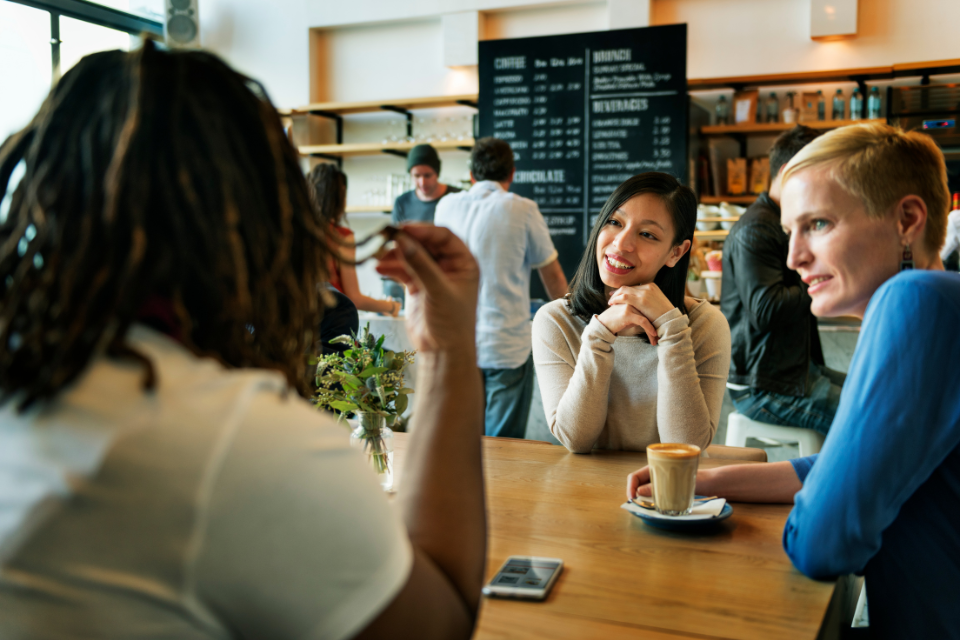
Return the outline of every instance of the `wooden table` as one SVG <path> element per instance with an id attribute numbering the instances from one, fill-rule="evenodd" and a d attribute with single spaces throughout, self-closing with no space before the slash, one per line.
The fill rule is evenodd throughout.
<path id="1" fill-rule="evenodd" d="M 565 567 L 547 600 L 541 603 L 485 599 L 475 639 L 511 638 L 594 639 L 646 638 L 657 639 L 696 638 L 816 638 L 833 593 L 834 584 L 810 580 L 793 568 L 781 545 L 781 535 L 790 506 L 734 504 L 734 514 L 711 533 L 673 533 L 650 528 L 619 506 L 625 501 L 626 474 L 646 464 L 644 453 L 600 451 L 588 455 L 572 454 L 562 447 L 541 442 L 484 437 L 484 447 L 489 533 L 487 581 L 509 555 L 528 555 L 563 558 Z M 401 480 L 407 434 L 396 434 L 398 484 Z M 720 466 L 731 461 L 702 459 L 701 468 Z"/>

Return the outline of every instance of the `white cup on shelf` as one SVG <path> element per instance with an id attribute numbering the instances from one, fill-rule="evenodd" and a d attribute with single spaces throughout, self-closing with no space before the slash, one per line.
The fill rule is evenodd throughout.
<path id="1" fill-rule="evenodd" d="M 724 202 L 719 205 L 721 212 L 721 217 L 728 218 L 739 218 L 745 210 L 744 208 Z M 723 229 L 730 230 L 736 222 L 734 221 L 722 221 L 720 224 Z"/>
<path id="2" fill-rule="evenodd" d="M 708 299 L 712 301 L 719 301 L 721 296 L 722 272 L 718 271 L 705 270 L 700 272 L 700 276 L 705 285 Z"/>
<path id="3" fill-rule="evenodd" d="M 698 207 L 697 217 L 698 221 L 696 224 L 698 231 L 714 231 L 721 227 L 719 222 L 708 222 L 710 218 L 720 217 L 720 211 L 719 207 L 711 205 L 706 205 L 700 204 Z"/>

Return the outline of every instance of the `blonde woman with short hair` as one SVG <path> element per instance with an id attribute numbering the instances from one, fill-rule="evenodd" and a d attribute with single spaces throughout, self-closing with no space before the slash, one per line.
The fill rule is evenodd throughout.
<path id="1" fill-rule="evenodd" d="M 870 601 L 870 624 L 873 638 L 960 638 L 960 609 L 956 608 L 955 583 L 960 571 L 960 536 L 955 515 L 960 506 L 960 319 L 960 275 L 944 272 L 939 253 L 945 235 L 948 195 L 944 156 L 928 136 L 877 124 L 846 127 L 826 134 L 806 147 L 788 164 L 783 180 L 783 226 L 790 236 L 789 266 L 798 271 L 809 287 L 813 313 L 819 317 L 854 315 L 863 319 L 861 333 L 833 423 L 820 455 L 786 462 L 705 470 L 698 475 L 698 491 L 740 501 L 795 502 L 784 533 L 784 548 L 799 570 L 819 580 L 851 573 L 864 574 Z M 649 472 L 644 468 L 628 476 L 628 495 L 649 494 Z"/>

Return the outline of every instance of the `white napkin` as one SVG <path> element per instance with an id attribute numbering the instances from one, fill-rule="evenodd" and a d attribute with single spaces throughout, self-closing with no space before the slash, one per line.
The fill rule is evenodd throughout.
<path id="1" fill-rule="evenodd" d="M 671 520 L 705 520 L 713 518 L 717 516 L 721 513 L 726 502 L 724 498 L 718 498 L 707 502 L 694 503 L 691 514 L 682 516 L 670 516 L 659 514 L 656 510 L 642 508 L 631 502 L 626 502 L 620 507 L 635 514 Z"/>

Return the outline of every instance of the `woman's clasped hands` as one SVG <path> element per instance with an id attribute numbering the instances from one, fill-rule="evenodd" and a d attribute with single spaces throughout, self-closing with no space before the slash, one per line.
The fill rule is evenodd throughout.
<path id="1" fill-rule="evenodd" d="M 596 317 L 607 329 L 618 336 L 632 336 L 645 332 L 652 346 L 658 344 L 658 333 L 652 322 L 675 307 L 655 283 L 633 286 L 624 286 L 614 290 L 608 300 L 609 308 Z"/>

